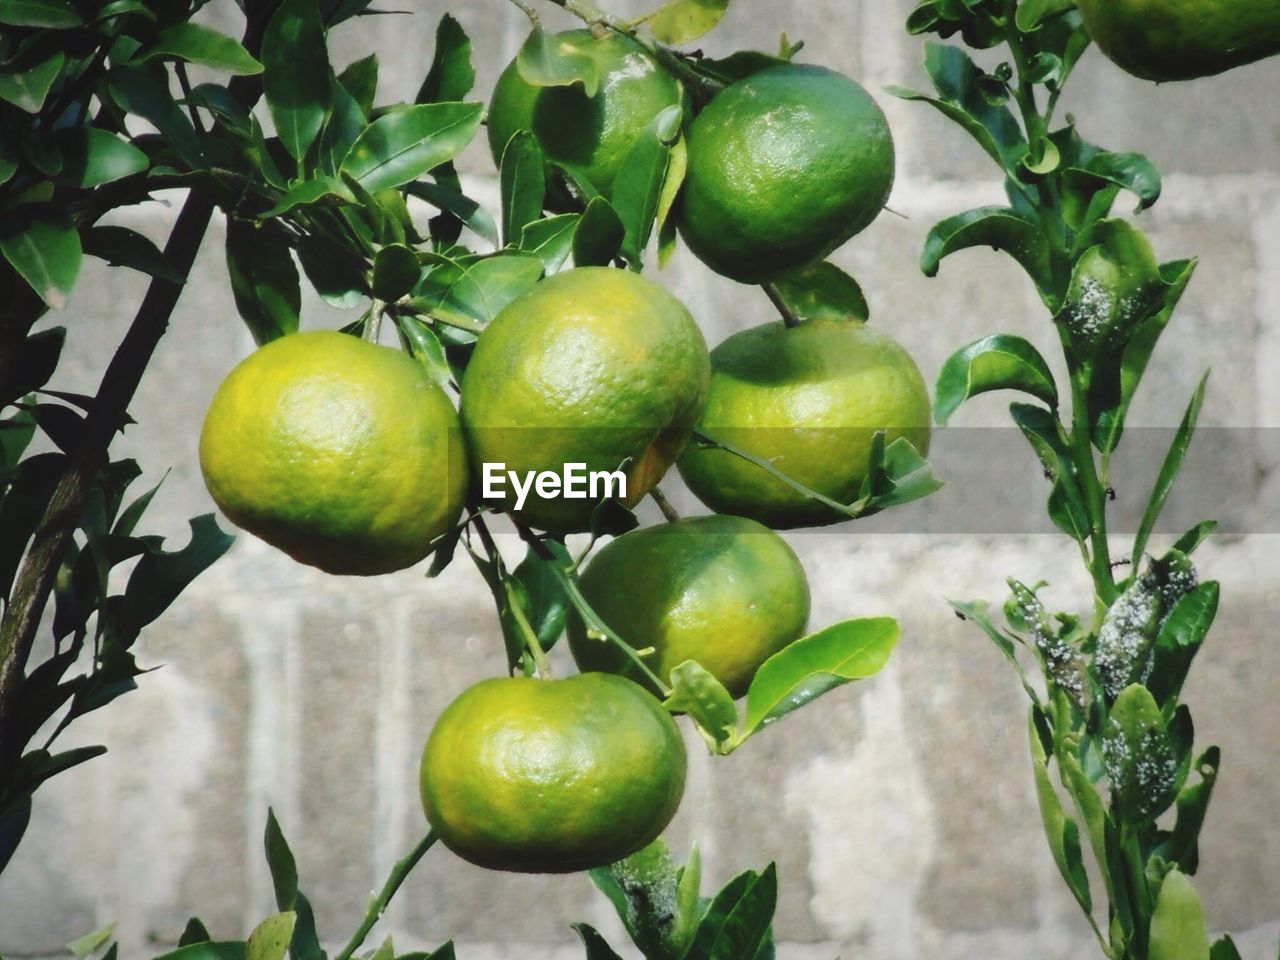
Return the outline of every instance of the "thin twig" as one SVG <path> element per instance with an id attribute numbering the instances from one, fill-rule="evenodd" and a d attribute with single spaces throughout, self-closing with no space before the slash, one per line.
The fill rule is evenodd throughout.
<path id="1" fill-rule="evenodd" d="M 649 493 L 650 496 L 658 506 L 664 517 L 669 522 L 675 522 L 681 519 L 679 514 L 656 485 Z"/>
<path id="2" fill-rule="evenodd" d="M 345 947 L 334 960 L 350 960 L 356 950 L 361 946 L 371 930 L 385 912 L 387 907 L 409 874 L 439 838 L 434 831 L 430 830 L 407 855 L 395 864 L 379 893 L 370 902 L 360 924 Z"/>

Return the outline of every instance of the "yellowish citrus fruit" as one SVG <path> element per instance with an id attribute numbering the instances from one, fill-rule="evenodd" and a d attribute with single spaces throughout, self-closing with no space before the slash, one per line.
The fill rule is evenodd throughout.
<path id="1" fill-rule="evenodd" d="M 622 470 L 626 477 L 625 504 L 634 505 L 654 486 L 685 447 L 706 395 L 710 364 L 702 334 L 684 307 L 660 286 L 631 272 L 607 268 L 577 268 L 547 278 L 506 306 L 481 334 L 462 382 L 461 415 L 476 475 L 482 478 L 486 464 L 503 464 L 502 469 L 522 476 L 543 471 L 563 475 L 566 464 L 582 464 L 592 474 Z M 507 482 L 501 496 L 488 498 L 536 527 L 559 533 L 589 530 L 592 509 L 602 497 L 574 499 L 531 491 L 522 509 L 516 509 L 514 485 Z"/>
<path id="2" fill-rule="evenodd" d="M 742 282 L 762 283 L 822 258 L 867 226 L 886 204 L 894 178 L 894 149 L 887 121 L 879 106 L 859 84 L 840 73 L 818 66 L 787 64 L 764 69 L 725 88 L 695 119 L 688 134 L 688 165 L 679 222 L 682 235 L 692 251 L 715 271 Z"/>
<path id="3" fill-rule="evenodd" d="M 407 355 L 338 332 L 318 331 L 292 334 L 270 342 L 241 362 L 218 387 L 206 416 L 200 439 L 200 465 L 212 498 L 232 522 L 303 562 L 334 574 L 382 574 L 409 566 L 426 556 L 431 542 L 459 518 L 466 492 L 467 464 L 457 416 L 444 392 Z"/>
<path id="4" fill-rule="evenodd" d="M 1078 0 L 1077 5 L 1091 38 L 1107 56 L 1123 69 L 1138 77 L 1158 81 L 1182 80 L 1215 74 L 1280 52 L 1280 4 L 1273 0 Z"/>
<path id="5" fill-rule="evenodd" d="M 428 820 L 447 848 L 472 863 L 492 869 L 536 873 L 558 873 L 595 868 L 620 860 L 647 845 L 663 831 L 678 808 L 685 782 L 686 754 L 682 738 L 670 715 L 644 689 L 620 676 L 588 673 L 553 681 L 521 677 L 488 679 L 469 688 L 447 707 L 432 729 L 422 755 L 420 782 L 422 803 Z"/>
<path id="6" fill-rule="evenodd" d="M 884 431 L 887 443 L 904 436 L 924 455 L 930 435 L 930 402 L 921 374 L 909 354 L 888 335 L 860 324 L 832 318 L 811 320 L 790 329 L 778 321 L 734 334 L 711 352 L 713 372 L 706 406 L 698 427 L 712 436 L 772 463 L 778 470 L 828 498 L 847 504 L 856 498 L 866 472 L 874 432 Z M 777 529 L 839 522 L 845 516 L 799 493 L 760 467 L 721 449 L 691 445 L 679 462 L 681 476 L 702 502 L 716 511 L 748 516 Z"/>
<path id="7" fill-rule="evenodd" d="M 744 695 L 760 664 L 803 634 L 810 613 L 807 579 L 796 555 L 779 535 L 751 519 L 713 514 L 630 531 L 606 545 L 587 566 L 580 579 L 580 588 L 592 608 L 610 628 L 636 649 L 655 648 L 644 662 L 655 674 L 667 681 L 674 666 L 693 659 L 716 677 L 735 698 Z M 568 639 L 579 668 L 620 673 L 642 682 L 640 673 L 615 645 L 590 635 L 574 609 L 568 617 Z"/>
<path id="8" fill-rule="evenodd" d="M 598 39 L 588 30 L 576 30 L 558 34 L 556 39 L 568 49 L 591 57 L 598 69 L 599 85 L 595 95 L 588 97 L 580 84 L 564 87 L 537 87 L 522 78 L 514 60 L 499 77 L 490 105 L 487 130 L 490 149 L 497 164 L 512 134 L 521 129 L 533 130 L 547 159 L 572 167 L 602 194 L 608 196 L 623 160 L 640 135 L 663 110 L 682 101 L 681 86 L 636 42 L 612 32 Z"/>

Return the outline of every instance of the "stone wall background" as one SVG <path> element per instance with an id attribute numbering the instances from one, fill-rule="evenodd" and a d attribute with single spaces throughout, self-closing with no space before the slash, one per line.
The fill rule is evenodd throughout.
<path id="1" fill-rule="evenodd" d="M 115 920 L 125 957 L 172 943 L 194 912 L 219 936 L 241 936 L 272 907 L 260 836 L 270 803 L 290 838 L 325 937 L 345 941 L 372 890 L 424 827 L 416 795 L 417 752 L 434 717 L 465 684 L 503 669 L 496 622 L 483 582 L 464 561 L 430 581 L 418 570 L 366 582 L 325 577 L 245 537 L 142 638 L 140 663 L 164 666 L 106 711 L 75 726 L 63 744 L 106 743 L 111 752 L 42 789 L 29 835 L 0 882 L 0 952 L 9 957 L 55 955 L 68 940 Z M 669 838 L 677 852 L 697 838 L 711 883 L 777 858 L 783 886 L 776 928 L 782 958 L 1064 960 L 1097 954 L 1044 849 L 1026 756 L 1023 695 L 993 649 L 951 614 L 942 597 L 1001 599 L 1005 575 L 1048 580 L 1060 604 L 1079 608 L 1088 591 L 1070 543 L 1035 526 L 1004 533 L 928 532 L 930 518 L 1001 503 L 1040 504 L 1039 468 L 1011 434 L 1008 470 L 969 485 L 963 428 L 1004 426 L 1004 404 L 990 397 L 964 408 L 936 444 L 936 469 L 954 482 L 931 501 L 893 513 L 891 522 L 790 536 L 813 582 L 815 623 L 886 612 L 901 618 L 904 640 L 884 674 L 790 718 L 726 762 L 692 748 L 689 790 Z M 1202 265 L 1155 359 L 1132 423 L 1172 427 L 1202 367 L 1214 368 L 1202 425 L 1241 428 L 1280 426 L 1280 107 L 1280 59 L 1193 84 L 1157 87 L 1126 77 L 1092 51 L 1079 68 L 1067 103 L 1086 137 L 1111 148 L 1145 150 L 1167 176 L 1164 199 L 1141 219 L 1163 260 L 1197 254 Z M 738 0 L 707 48 L 773 47 L 781 30 L 808 43 L 801 58 L 842 69 L 876 92 L 894 126 L 900 158 L 892 209 L 836 256 L 865 285 L 876 322 L 909 347 L 929 381 L 954 347 L 997 329 L 1019 332 L 1053 350 L 1049 330 L 1029 284 L 1008 258 L 973 251 L 946 262 L 938 279 L 925 281 L 915 266 L 923 235 L 937 218 L 1001 196 L 987 158 L 937 114 L 879 93 L 882 84 L 922 85 L 919 43 L 901 33 L 907 0 L 815 0 L 793 5 Z M 1219 622 L 1189 684 L 1201 742 L 1222 744 L 1225 760 L 1196 878 L 1213 928 L 1233 931 L 1246 958 L 1273 957 L 1280 924 L 1280 696 L 1280 658 L 1273 631 L 1279 591 L 1276 448 L 1263 431 L 1240 430 L 1229 462 L 1196 461 L 1188 508 L 1194 515 L 1230 515 L 1234 531 L 1202 549 L 1201 571 L 1225 583 Z M 252 345 L 234 313 L 216 225 L 133 410 L 136 420 L 115 451 L 139 457 L 152 484 L 170 470 L 145 527 L 183 543 L 187 517 L 212 510 L 195 465 L 198 423 L 217 382 Z M 484 873 L 437 849 L 416 872 L 383 923 L 402 949 L 456 938 L 464 960 L 578 958 L 570 921 L 588 920 L 619 941 L 610 908 L 583 877 L 531 878 Z M 144 287 L 140 276 L 89 261 L 73 302 L 55 321 L 71 328 L 60 389 L 92 390 Z M 441 0 L 426 0 L 413 16 L 370 17 L 339 28 L 333 43 L 337 66 L 376 49 L 382 66 L 379 102 L 412 97 L 428 63 Z M 683 251 L 661 277 L 701 321 L 710 342 L 769 317 L 762 295 L 707 273 Z M 528 28 L 514 7 L 494 1 L 451 4 L 475 42 L 480 91 L 486 93 Z M 461 165 L 476 196 L 497 198 L 484 149 L 471 149 Z M 177 205 L 132 212 L 127 222 L 162 240 Z M 305 326 L 335 326 L 342 320 L 312 297 L 304 306 Z M 204 14 L 236 31 L 234 5 L 218 0 Z"/>

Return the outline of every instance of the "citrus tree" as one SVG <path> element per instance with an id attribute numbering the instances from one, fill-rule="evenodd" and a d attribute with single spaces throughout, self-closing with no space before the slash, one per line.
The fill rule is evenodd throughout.
<path id="1" fill-rule="evenodd" d="M 633 23 L 574 0 L 562 4 L 584 28 L 553 35 L 529 5 L 530 35 L 487 98 L 474 93 L 471 41 L 451 15 L 439 21 L 434 54 L 413 104 L 382 101 L 374 54 L 339 68 L 328 59 L 328 31 L 369 11 L 367 0 L 245 0 L 239 40 L 193 20 L 203 4 L 132 0 L 0 0 L 0 282 L 12 306 L 4 316 L 2 527 L 6 602 L 0 636 L 0 866 L 20 844 L 39 785 L 103 750 L 55 748 L 66 725 L 133 688 L 144 671 L 132 652 L 140 633 L 231 543 L 209 514 L 192 521 L 192 542 L 176 553 L 137 530 L 154 491 L 128 499 L 141 468 L 108 454 L 215 210 L 226 218 L 226 262 L 237 309 L 260 347 L 226 376 L 203 421 L 198 456 L 209 494 L 229 521 L 296 559 L 336 575 L 377 576 L 428 560 L 431 576 L 465 554 L 492 591 L 508 673 L 463 690 L 425 737 L 420 777 L 427 832 L 394 870 L 337 957 L 354 957 L 409 871 L 437 843 L 491 870 L 587 872 L 616 906 L 634 945 L 649 958 L 771 957 L 776 869 L 746 870 L 713 896 L 702 895 L 696 846 L 679 867 L 660 839 L 684 792 L 687 723 L 715 755 L 729 755 L 772 723 L 838 685 L 876 674 L 894 649 L 898 625 L 886 616 L 810 627 L 810 592 L 802 565 L 775 529 L 835 523 L 913 501 L 938 488 L 925 459 L 931 409 L 921 375 L 904 349 L 870 326 L 859 284 L 825 258 L 877 217 L 894 180 L 893 138 L 878 104 L 853 78 L 792 60 L 800 44 L 710 57 L 678 50 L 713 27 L 724 9 L 678 0 Z M 151 275 L 150 288 L 93 398 L 57 390 L 57 362 L 67 332 L 44 322 L 71 294 L 84 255 Z M 279 909 L 242 941 L 216 940 L 192 918 L 173 957 L 325 957 L 319 929 L 279 823 L 269 814 L 265 845 Z M 710 351 L 695 317 L 642 268 L 649 255 L 664 263 L 681 238 L 711 270 L 762 288 L 761 308 L 779 317 Z M 103 217 L 174 187 L 187 193 L 164 249 Z M 468 195 L 452 160 L 484 130 L 499 179 L 501 210 L 490 212 Z M 299 330 L 302 282 L 352 317 L 343 330 Z M 680 519 L 660 491 L 674 466 L 712 513 Z M 546 651 L 565 634 L 582 673 L 553 678 Z M 490 524 L 510 524 L 527 548 L 519 564 L 499 553 Z M 634 506 L 653 497 L 666 522 L 639 530 Z M 596 930 L 576 926 L 591 958 L 616 956 Z M 75 942 L 77 954 L 117 951 L 106 930 Z M 394 957 L 389 939 L 372 955 Z"/>
<path id="2" fill-rule="evenodd" d="M 964 43 L 925 42 L 924 64 L 934 92 L 894 91 L 901 97 L 930 104 L 972 136 L 1002 172 L 1008 205 L 970 209 L 935 224 L 926 238 L 919 265 L 931 277 L 951 254 L 980 246 L 1005 252 L 1027 273 L 1051 317 L 1053 334 L 1065 360 L 1069 381 L 1059 385 L 1039 349 L 1023 337 L 996 333 L 962 347 L 945 362 L 937 381 L 934 417 L 942 424 L 968 399 L 990 391 L 1013 390 L 1026 395 L 1009 413 L 1045 469 L 1050 519 L 1075 542 L 1093 582 L 1093 595 L 1083 611 L 1050 612 L 1039 594 L 1046 585 L 1012 580 L 1000 614 L 981 601 L 953 603 L 956 613 L 980 627 L 1014 668 L 1029 698 L 1028 733 L 1039 805 L 1052 858 L 1108 958 L 1239 958 L 1229 935 L 1211 944 L 1192 876 L 1199 866 L 1199 837 L 1218 773 L 1220 749 L 1195 745 L 1191 711 L 1182 698 L 1183 681 L 1216 616 L 1220 584 L 1200 578 L 1190 558 L 1217 524 L 1205 520 L 1156 550 L 1151 540 L 1191 441 L 1206 389 L 1207 371 L 1195 386 L 1131 542 L 1118 554 L 1107 531 L 1113 457 L 1123 438 L 1127 414 L 1151 357 L 1197 264 L 1193 258 L 1160 263 L 1143 231 L 1112 211 L 1122 192 L 1135 196 L 1139 215 L 1160 198 L 1161 176 L 1146 156 L 1092 145 L 1072 117 L 1057 118 L 1058 99 L 1092 38 L 1120 66 L 1141 79 L 1178 80 L 1213 74 L 1280 52 L 1280 11 L 1270 4 L 1148 3 L 1131 0 L 924 0 L 909 14 L 907 30 Z M 982 69 L 963 47 L 997 52 L 994 69 Z"/>

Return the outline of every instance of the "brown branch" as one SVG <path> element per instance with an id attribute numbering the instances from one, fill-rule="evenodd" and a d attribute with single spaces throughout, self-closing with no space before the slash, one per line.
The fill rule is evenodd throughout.
<path id="1" fill-rule="evenodd" d="M 60 564 L 75 531 L 76 523 L 96 475 L 106 461 L 110 441 L 126 420 L 128 408 L 179 299 L 183 285 L 154 277 L 131 325 L 107 367 L 86 421 L 82 440 L 55 489 L 33 537 L 0 626 L 0 769 L 6 769 L 25 745 L 13 741 L 11 714 L 16 704 L 43 611 L 47 605 Z M 181 275 L 188 275 L 213 214 L 214 202 L 210 196 L 194 190 L 187 197 L 164 249 L 166 259 Z M 262 34 L 276 4 L 269 2 L 252 7 L 244 44 L 254 56 L 260 50 Z M 230 91 L 249 109 L 262 94 L 261 78 L 236 77 Z"/>

